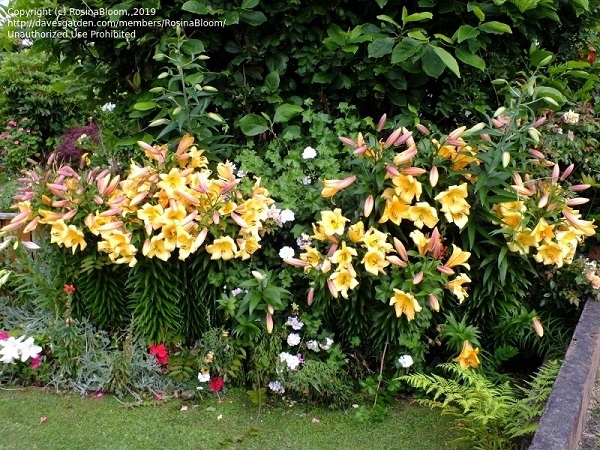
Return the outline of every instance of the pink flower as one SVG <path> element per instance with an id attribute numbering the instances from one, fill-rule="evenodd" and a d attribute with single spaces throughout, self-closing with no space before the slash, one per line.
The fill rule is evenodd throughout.
<path id="1" fill-rule="evenodd" d="M 32 358 L 30 363 L 30 367 L 34 370 L 36 370 L 40 367 L 41 363 L 41 357 L 39 356 L 35 356 L 37 357 Z"/>
<path id="2" fill-rule="evenodd" d="M 159 364 L 164 366 L 168 364 L 169 356 L 165 344 L 160 344 L 156 345 L 150 345 L 149 349 L 149 353 L 154 356 Z"/>
<path id="3" fill-rule="evenodd" d="M 0 340 L 8 340 L 9 336 L 8 332 L 4 331 L 1 331 L 0 334 Z"/>
<path id="4" fill-rule="evenodd" d="M 22 120 L 23 122 L 27 122 L 28 120 L 28 118 L 27 117 L 23 117 Z"/>
<path id="5" fill-rule="evenodd" d="M 13 143 L 15 144 L 13 145 L 19 145 L 20 142 L 17 140 L 16 139 Z"/>
<path id="6" fill-rule="evenodd" d="M 19 132 L 23 132 L 25 130 L 21 127 L 19 128 L 18 129 Z"/>
<path id="7" fill-rule="evenodd" d="M 17 122 L 13 120 L 12 120 L 10 121 L 9 121 L 8 125 L 12 127 L 17 126 Z"/>
<path id="8" fill-rule="evenodd" d="M 103 396 L 103 392 L 101 391 L 97 391 L 95 395 L 97 399 L 98 398 L 102 398 Z"/>

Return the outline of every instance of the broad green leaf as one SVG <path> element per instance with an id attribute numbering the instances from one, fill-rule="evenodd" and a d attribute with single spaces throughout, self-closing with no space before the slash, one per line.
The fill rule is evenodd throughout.
<path id="1" fill-rule="evenodd" d="M 597 75 L 591 74 L 582 70 L 572 70 L 567 72 L 568 75 L 584 79 L 592 80 L 597 81 L 598 79 Z"/>
<path id="2" fill-rule="evenodd" d="M 243 9 L 251 9 L 255 7 L 259 4 L 259 0 L 243 0 L 241 7 Z"/>
<path id="3" fill-rule="evenodd" d="M 405 61 L 417 53 L 422 48 L 424 44 L 417 40 L 410 38 L 404 38 L 401 42 L 396 45 L 392 52 L 391 61 L 393 64 Z"/>
<path id="4" fill-rule="evenodd" d="M 460 78 L 460 72 L 458 64 L 456 60 L 449 52 L 444 49 L 440 47 L 434 46 L 433 48 L 435 53 L 438 55 L 443 62 L 456 76 Z"/>
<path id="5" fill-rule="evenodd" d="M 573 0 L 573 4 L 574 3 L 579 6 L 583 9 L 587 11 L 589 10 L 589 0 Z"/>
<path id="6" fill-rule="evenodd" d="M 403 18 L 403 23 L 415 22 L 420 21 L 429 20 L 433 18 L 433 14 L 429 12 L 424 12 L 420 13 L 416 13 L 408 15 L 404 17 Z"/>
<path id="7" fill-rule="evenodd" d="M 368 56 L 371 58 L 378 58 L 385 55 L 391 53 L 395 42 L 393 38 L 389 37 L 385 38 L 376 39 L 368 45 Z"/>
<path id="8" fill-rule="evenodd" d="M 270 73 L 269 73 L 265 79 L 265 88 L 267 92 L 271 93 L 275 92 L 278 88 L 280 83 L 280 77 L 278 72 L 274 71 Z"/>
<path id="9" fill-rule="evenodd" d="M 312 81 L 314 83 L 328 83 L 335 79 L 337 75 L 333 73 L 321 72 L 319 72 L 313 76 Z"/>
<path id="10" fill-rule="evenodd" d="M 543 65 L 546 65 L 554 59 L 554 55 L 551 51 L 541 50 L 536 49 L 534 50 L 530 50 L 529 54 L 532 65 L 536 67 L 540 67 L 542 62 L 549 57 L 553 57 L 548 62 Z"/>
<path id="11" fill-rule="evenodd" d="M 479 30 L 469 25 L 461 25 L 457 31 L 454 36 L 457 40 L 459 44 L 466 40 L 476 37 L 480 34 Z"/>
<path id="12" fill-rule="evenodd" d="M 259 11 L 241 11 L 239 15 L 240 20 L 253 26 L 257 26 L 267 21 L 265 14 Z"/>
<path id="13" fill-rule="evenodd" d="M 511 27 L 506 24 L 496 21 L 491 21 L 479 25 L 479 29 L 487 33 L 498 34 L 503 34 L 505 33 L 512 34 Z"/>
<path id="14" fill-rule="evenodd" d="M 392 24 L 399 28 L 400 28 L 400 25 L 390 17 L 386 15 L 378 15 L 377 18 L 378 19 L 385 22 Z"/>
<path id="15" fill-rule="evenodd" d="M 60 94 L 64 94 L 67 90 L 67 85 L 65 82 L 61 81 L 58 82 L 54 83 L 53 83 L 51 87 L 52 87 L 52 90 Z"/>
<path id="16" fill-rule="evenodd" d="M 248 114 L 239 120 L 239 125 L 244 135 L 249 136 L 255 136 L 264 132 L 268 130 L 268 126 L 266 120 L 262 117 L 255 114 Z"/>
<path id="17" fill-rule="evenodd" d="M 467 6 L 467 11 L 472 11 L 475 15 L 480 21 L 481 22 L 485 20 L 485 15 L 479 6 L 470 2 L 469 2 Z"/>
<path id="18" fill-rule="evenodd" d="M 209 11 L 205 3 L 193 0 L 190 0 L 183 4 L 184 5 L 180 8 L 184 11 L 191 12 L 197 14 L 204 15 L 209 13 Z"/>
<path id="19" fill-rule="evenodd" d="M 424 50 L 421 57 L 422 67 L 425 73 L 431 77 L 436 78 L 440 76 L 446 67 L 446 65 L 431 45 L 427 45 Z"/>
<path id="20" fill-rule="evenodd" d="M 478 56 L 468 51 L 461 48 L 455 48 L 455 54 L 458 59 L 464 63 L 472 66 L 482 71 L 486 70 L 485 69 L 485 61 Z"/>
<path id="21" fill-rule="evenodd" d="M 389 0 L 376 0 L 376 2 L 380 8 L 381 8 L 385 7 L 388 1 Z"/>
<path id="22" fill-rule="evenodd" d="M 198 39 L 189 39 L 184 41 L 182 45 L 182 49 L 186 50 L 188 53 L 192 53 L 196 55 L 204 52 L 205 50 L 204 42 Z"/>
<path id="23" fill-rule="evenodd" d="M 291 104 L 282 104 L 276 109 L 274 119 L 274 123 L 282 123 L 287 122 L 294 117 L 301 113 L 304 109 L 300 106 Z"/>
<path id="24" fill-rule="evenodd" d="M 133 107 L 134 110 L 143 111 L 147 111 L 155 108 L 158 107 L 158 103 L 151 101 L 147 102 L 139 102 L 134 104 Z"/>
<path id="25" fill-rule="evenodd" d="M 407 35 L 411 38 L 421 41 L 428 41 L 428 37 L 424 34 L 422 30 L 418 29 L 414 30 L 412 30 L 407 33 Z"/>
<path id="26" fill-rule="evenodd" d="M 528 10 L 534 9 L 538 6 L 539 2 L 539 0 L 511 0 L 511 3 L 515 4 L 521 12 L 524 12 Z"/>
<path id="27" fill-rule="evenodd" d="M 434 37 L 443 41 L 449 44 L 453 44 L 454 42 L 453 38 L 451 38 L 443 34 L 437 33 L 436 34 L 435 32 Z"/>
<path id="28" fill-rule="evenodd" d="M 558 90 L 554 88 L 545 86 L 541 86 L 535 89 L 535 98 L 550 98 L 560 106 L 567 102 L 567 98 Z"/>

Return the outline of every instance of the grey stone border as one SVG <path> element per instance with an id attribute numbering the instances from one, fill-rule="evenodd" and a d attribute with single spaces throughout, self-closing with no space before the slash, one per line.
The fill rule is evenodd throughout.
<path id="1" fill-rule="evenodd" d="M 600 359 L 600 302 L 595 300 L 588 300 L 583 311 L 555 383 L 529 450 L 576 450 L 581 436 L 585 416 L 594 384 L 596 373 Z"/>

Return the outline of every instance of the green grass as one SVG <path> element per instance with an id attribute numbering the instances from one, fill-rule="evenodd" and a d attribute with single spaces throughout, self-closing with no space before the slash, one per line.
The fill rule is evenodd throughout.
<path id="1" fill-rule="evenodd" d="M 215 399 L 187 402 L 172 400 L 160 405 L 127 408 L 109 395 L 102 398 L 83 398 L 77 395 L 61 395 L 28 389 L 24 390 L 0 390 L 0 449 L 39 449 L 98 450 L 145 449 L 247 449 L 276 450 L 288 449 L 321 450 L 367 449 L 372 450 L 438 450 L 454 448 L 447 442 L 456 434 L 448 431 L 453 422 L 437 411 L 400 401 L 393 407 L 386 421 L 375 423 L 361 423 L 354 417 L 354 411 L 337 411 L 301 405 L 264 408 L 257 422 L 257 408 L 251 404 L 243 393 L 228 392 L 220 403 Z M 183 404 L 188 406 L 188 411 L 180 411 Z M 312 418 L 318 418 L 320 423 L 312 423 Z M 40 424 L 41 416 L 48 419 Z"/>

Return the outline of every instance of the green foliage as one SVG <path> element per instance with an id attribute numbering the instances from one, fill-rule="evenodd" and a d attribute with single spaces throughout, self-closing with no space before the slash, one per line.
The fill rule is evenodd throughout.
<path id="1" fill-rule="evenodd" d="M 469 370 L 462 370 L 457 364 L 443 364 L 439 366 L 449 376 L 417 374 L 401 376 L 400 380 L 421 391 L 432 399 L 418 399 L 419 403 L 435 408 L 441 408 L 443 412 L 459 419 L 463 436 L 458 440 L 479 449 L 513 449 L 520 448 L 514 438 L 533 434 L 537 426 L 537 420 L 541 415 L 552 386 L 560 368 L 560 361 L 549 361 L 541 367 L 533 380 L 527 383 L 527 388 L 513 386 L 508 382 L 496 385 L 480 372 Z"/>

